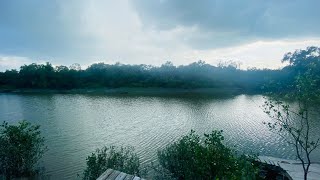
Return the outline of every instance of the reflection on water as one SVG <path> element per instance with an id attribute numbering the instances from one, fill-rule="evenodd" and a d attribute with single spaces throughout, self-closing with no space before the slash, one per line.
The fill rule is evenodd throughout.
<path id="1" fill-rule="evenodd" d="M 261 122 L 269 120 L 260 107 L 263 103 L 263 97 L 259 95 L 251 96 L 246 95 L 218 98 L 188 96 L 182 97 L 161 97 L 117 96 L 71 95 L 28 95 L 0 94 L 0 121 L 14 122 L 25 119 L 41 126 L 49 150 L 42 161 L 52 179 L 75 179 L 77 174 L 81 174 L 85 166 L 85 159 L 94 150 L 105 145 L 130 145 L 134 146 L 144 165 L 156 159 L 156 151 L 193 129 L 198 133 L 208 133 L 214 129 L 224 130 L 226 143 L 231 146 L 236 146 L 238 150 L 285 158 L 295 158 L 293 150 L 287 145 L 283 139 L 270 132 Z M 320 130 L 320 118 L 314 118 L 314 135 Z M 320 161 L 320 152 L 318 149 L 312 157 L 314 161 Z"/>

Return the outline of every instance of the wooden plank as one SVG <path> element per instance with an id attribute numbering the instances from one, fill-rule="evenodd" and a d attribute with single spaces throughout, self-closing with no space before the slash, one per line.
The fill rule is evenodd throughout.
<path id="1" fill-rule="evenodd" d="M 115 170 L 112 172 L 113 173 L 109 175 L 106 180 L 115 180 L 115 178 L 122 172 Z"/>
<path id="2" fill-rule="evenodd" d="M 133 175 L 127 174 L 126 173 L 111 169 L 107 169 L 97 180 L 146 180 L 139 177 Z"/>
<path id="3" fill-rule="evenodd" d="M 132 179 L 135 180 L 140 180 L 140 178 L 136 176 Z"/>
<path id="4" fill-rule="evenodd" d="M 122 172 L 114 179 L 117 180 L 124 180 L 124 178 L 125 178 L 127 174 Z"/>
<path id="5" fill-rule="evenodd" d="M 127 175 L 124 180 L 133 180 L 134 176 L 132 175 L 127 174 Z"/>
<path id="6" fill-rule="evenodd" d="M 111 169 L 107 169 L 101 176 L 96 179 L 99 180 L 103 180 L 107 179 L 107 177 L 115 170 Z"/>

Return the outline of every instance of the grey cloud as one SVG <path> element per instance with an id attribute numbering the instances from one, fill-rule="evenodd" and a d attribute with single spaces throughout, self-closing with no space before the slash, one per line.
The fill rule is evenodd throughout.
<path id="1" fill-rule="evenodd" d="M 170 57 L 184 58 L 188 56 L 186 52 L 198 49 L 204 50 L 234 46 L 260 40 L 278 40 L 289 38 L 296 40 L 300 38 L 319 38 L 320 28 L 318 21 L 320 13 L 318 9 L 320 0 L 192 0 L 121 0 L 117 1 L 105 0 L 52 0 L 48 1 L 40 0 L 0 0 L 0 56 L 27 57 L 33 61 L 47 60 L 59 64 L 68 64 L 75 62 L 86 64 L 93 61 L 106 60 L 110 61 L 145 62 L 149 60 L 158 63 L 164 58 Z M 5 58 L 6 62 L 13 61 L 12 58 Z"/>
<path id="2" fill-rule="evenodd" d="M 80 8 L 76 1 L 69 1 L 62 4 L 61 1 L 54 1 L 33 0 L 27 1 L 11 0 L 9 1 L 0 1 L 0 45 L 1 53 L 6 54 L 13 54 L 32 57 L 56 57 L 70 55 L 74 55 L 74 52 L 79 52 L 88 47 L 83 43 L 85 42 L 89 44 L 88 38 L 82 34 L 79 25 L 81 22 L 81 6 Z M 74 5 L 65 7 L 65 5 L 70 5 L 69 3 Z"/>
<path id="3" fill-rule="evenodd" d="M 186 28 L 195 27 L 198 29 L 197 33 L 189 34 L 185 34 L 184 40 L 193 47 L 198 48 L 210 48 L 235 45 L 257 40 L 265 40 L 282 39 L 320 37 L 320 24 L 318 23 L 320 15 L 318 8 L 320 4 L 319 0 L 232 0 L 156 0 L 152 1 L 146 0 L 134 0 L 133 5 L 137 11 L 145 26 L 160 30 L 169 30 L 181 26 Z"/>

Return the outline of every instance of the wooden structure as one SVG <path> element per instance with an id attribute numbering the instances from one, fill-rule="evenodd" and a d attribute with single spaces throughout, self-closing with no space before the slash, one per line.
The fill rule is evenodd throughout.
<path id="1" fill-rule="evenodd" d="M 111 169 L 107 169 L 97 180 L 145 180 L 141 178 L 133 175 L 126 174 L 126 173 Z"/>
<path id="2" fill-rule="evenodd" d="M 296 180 L 300 180 L 304 178 L 304 173 L 301 162 L 300 161 L 283 159 L 279 158 L 272 157 L 266 156 L 259 156 L 258 158 L 260 162 L 263 162 L 272 165 L 278 166 L 285 170 L 289 177 L 289 179 Z M 312 163 L 309 169 L 308 176 L 308 180 L 320 180 L 320 164 L 318 163 Z"/>

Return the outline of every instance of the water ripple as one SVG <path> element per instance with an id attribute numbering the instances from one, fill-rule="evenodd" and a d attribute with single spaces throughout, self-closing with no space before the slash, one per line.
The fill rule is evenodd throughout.
<path id="1" fill-rule="evenodd" d="M 78 174 L 82 173 L 85 166 L 86 157 L 98 147 L 113 145 L 129 145 L 134 146 L 138 155 L 141 159 L 142 164 L 148 164 L 156 159 L 157 150 L 161 149 L 189 132 L 193 129 L 200 134 L 223 129 L 227 145 L 236 146 L 238 151 L 250 152 L 279 157 L 294 158 L 294 151 L 285 142 L 282 138 L 270 132 L 261 122 L 269 120 L 259 107 L 263 102 L 262 96 L 250 96 L 244 95 L 228 98 L 202 98 L 189 96 L 185 97 L 137 97 L 123 96 L 125 97 L 78 95 L 24 95 L 0 94 L 0 121 L 15 122 L 23 118 L 40 125 L 46 140 L 49 150 L 42 160 L 47 172 L 54 179 L 76 179 Z M 312 131 L 316 136 L 320 129 L 320 123 L 319 118 L 315 118 L 312 127 L 316 128 Z M 316 151 L 312 157 L 314 161 L 320 161 L 320 151 Z"/>

